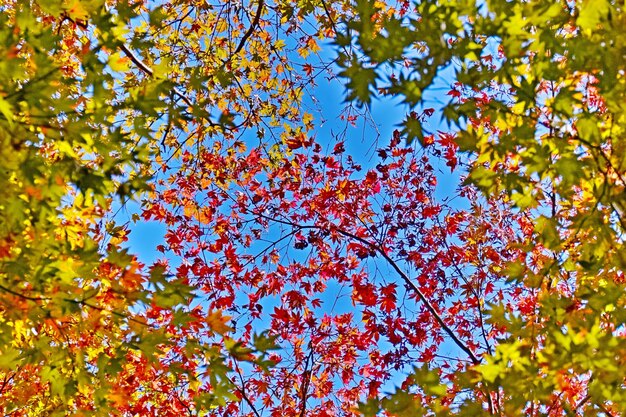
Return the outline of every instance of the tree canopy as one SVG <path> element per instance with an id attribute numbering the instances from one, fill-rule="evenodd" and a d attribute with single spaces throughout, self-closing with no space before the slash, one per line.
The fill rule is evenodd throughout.
<path id="1" fill-rule="evenodd" d="M 98 415 L 136 416 L 481 416 L 616 416 L 626 414 L 625 266 L 626 151 L 624 5 L 616 1 L 371 1 L 238 1 L 4 0 L 0 20 L 0 411 L 9 416 Z M 136 226 L 147 221 L 164 225 L 164 242 L 154 247 L 159 259 L 146 265 L 127 246 Z M 370 111 L 380 105 L 406 117 L 389 137 L 361 136 L 354 127 L 381 124 Z M 327 136 L 323 108 L 338 105 L 324 101 L 319 89 L 345 85 L 345 102 Z M 463 179 L 450 189 L 449 171 Z M 124 220 L 122 213 L 135 203 L 137 209 Z"/>

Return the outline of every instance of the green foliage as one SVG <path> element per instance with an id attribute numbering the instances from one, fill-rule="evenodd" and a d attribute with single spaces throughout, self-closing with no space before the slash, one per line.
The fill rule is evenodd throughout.
<path id="1" fill-rule="evenodd" d="M 92 410 L 89 415 L 110 415 L 110 406 L 121 414 L 120 402 L 129 403 L 132 392 L 126 392 L 118 379 L 137 372 L 139 380 L 150 378 L 178 381 L 180 372 L 163 363 L 178 342 L 171 333 L 176 327 L 180 332 L 191 320 L 188 306 L 194 297 L 190 288 L 179 280 L 167 280 L 157 271 L 149 279 L 136 259 L 121 247 L 127 228 L 110 223 L 102 227 L 114 204 L 137 198 L 147 190 L 155 147 L 154 130 L 148 126 L 167 108 L 180 118 L 176 103 L 162 100 L 172 87 L 171 81 L 157 77 L 120 91 L 129 62 L 119 51 L 132 19 L 138 15 L 138 6 L 105 7 L 104 1 L 82 1 L 5 2 L 0 13 L 0 236 L 0 377 L 4 380 L 0 408 L 5 415 L 74 415 Z M 149 304 L 178 314 L 168 332 L 142 315 Z M 213 375 L 215 402 L 231 397 L 225 368 L 215 367 Z M 134 37 L 131 44 L 146 49 L 152 44 L 144 38 Z M 212 353 L 206 363 L 221 361 L 219 353 Z M 149 359 L 150 365 L 140 365 L 139 355 Z M 156 23 L 160 15 L 156 10 L 151 16 Z"/>
<path id="2" fill-rule="evenodd" d="M 626 117 L 623 99 L 626 95 L 623 26 L 626 16 L 622 3 L 613 1 L 552 2 L 491 0 L 487 1 L 416 1 L 417 22 L 396 16 L 381 25 L 386 37 L 404 40 L 402 49 L 415 48 L 425 52 L 417 58 L 406 54 L 410 70 L 380 90 L 401 97 L 412 108 L 426 106 L 420 95 L 433 81 L 442 68 L 453 65 L 456 71 L 450 102 L 442 108 L 444 118 L 458 127 L 457 143 L 471 157 L 468 181 L 477 186 L 487 198 L 505 194 L 513 208 L 524 213 L 534 224 L 525 259 L 512 264 L 502 272 L 511 281 L 538 292 L 535 323 L 518 324 L 516 317 L 504 314 L 503 306 L 492 306 L 490 322 L 506 328 L 509 336 L 498 344 L 496 351 L 475 367 L 474 384 L 484 384 L 499 397 L 499 404 L 490 403 L 484 408 L 503 415 L 535 415 L 542 406 L 554 415 L 583 412 L 587 415 L 622 415 L 626 410 L 624 379 L 622 320 L 615 312 L 624 306 L 624 233 L 626 229 L 623 200 L 626 175 Z M 367 58 L 377 62 L 377 71 L 400 70 L 394 63 L 397 57 L 386 56 L 382 61 L 372 47 L 371 30 L 350 39 Z M 402 131 L 409 142 L 424 135 L 419 121 L 407 117 Z M 349 97 L 369 104 L 371 97 L 363 87 L 359 94 L 349 93 Z M 360 20 L 370 19 L 371 12 L 361 7 Z M 457 415 L 471 415 L 475 412 L 460 406 Z M 415 384 L 428 386 L 428 378 L 418 377 Z M 351 78 L 347 87 L 351 92 L 358 80 Z"/>

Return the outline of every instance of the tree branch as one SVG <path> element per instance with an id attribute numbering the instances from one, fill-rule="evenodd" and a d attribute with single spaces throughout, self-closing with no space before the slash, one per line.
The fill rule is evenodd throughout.
<path id="1" fill-rule="evenodd" d="M 473 364 L 480 364 L 481 360 L 477 357 L 469 347 L 462 342 L 450 327 L 446 325 L 439 313 L 436 309 L 424 294 L 389 255 L 386 252 L 383 248 L 351 233 L 338 228 L 333 229 L 343 235 L 351 238 L 369 246 L 381 255 L 418 297 L 440 326 L 459 348 L 467 354 L 471 360 Z"/>
<path id="2" fill-rule="evenodd" d="M 246 32 L 241 39 L 238 45 L 226 62 L 230 61 L 230 60 L 242 50 L 249 37 L 251 36 L 258 25 L 260 20 L 264 5 L 264 0 L 259 0 L 258 6 L 253 20 L 250 26 Z"/>
<path id="3" fill-rule="evenodd" d="M 313 229 L 335 231 L 344 236 L 357 241 L 369 247 L 379 254 L 396 272 L 411 290 L 416 294 L 418 298 L 435 319 L 439 325 L 444 331 L 462 351 L 466 353 L 474 365 L 479 364 L 482 362 L 467 345 L 463 343 L 450 327 L 446 324 L 439 313 L 430 301 L 420 289 L 415 284 L 410 278 L 386 252 L 382 247 L 352 233 L 339 228 L 335 226 L 331 228 L 325 228 L 321 226 L 313 225 L 299 225 L 289 221 L 281 220 L 259 213 L 254 214 L 258 216 L 273 221 L 293 227 L 301 229 Z"/>
<path id="4" fill-rule="evenodd" d="M 111 313 L 111 314 L 128 320 L 151 328 L 155 328 L 155 327 L 143 321 L 137 319 L 127 314 L 119 312 L 114 310 L 110 310 L 99 306 L 88 303 L 85 299 L 81 300 L 74 299 L 70 298 L 63 298 L 63 301 L 71 303 L 89 308 L 100 311 L 105 311 Z M 35 302 L 51 301 L 53 299 L 50 297 L 35 297 L 26 295 L 2 285 L 0 285 L 0 290 L 23 299 Z"/>
<path id="5" fill-rule="evenodd" d="M 261 415 L 257 409 L 252 401 L 247 394 L 245 388 L 245 383 L 236 359 L 235 360 L 235 365 L 234 367 L 240 379 L 241 383 L 241 387 L 238 387 L 234 380 L 230 379 L 231 382 L 242 397 L 242 398 L 249 406 L 256 417 L 261 417 Z"/>
<path id="6" fill-rule="evenodd" d="M 477 308 L 479 316 L 481 334 L 486 345 L 487 350 L 490 355 L 493 353 L 491 344 L 489 342 L 485 330 L 485 326 L 483 314 L 482 309 L 481 298 L 475 288 L 471 285 L 469 280 L 452 257 L 453 256 L 449 256 L 450 262 L 454 269 L 461 278 L 467 285 L 473 296 L 476 298 L 478 306 Z M 446 238 L 445 233 L 441 238 L 445 248 L 448 253 L 453 253 L 452 252 Z M 438 226 L 443 229 L 441 222 L 437 219 Z"/>
<path id="7" fill-rule="evenodd" d="M 306 359 L 304 369 L 302 375 L 302 379 L 301 390 L 302 394 L 301 403 L 301 407 L 299 417 L 305 417 L 306 413 L 307 399 L 309 386 L 311 379 L 312 369 L 309 369 L 309 365 L 312 365 L 312 361 L 314 352 L 313 348 L 309 342 L 309 354 Z"/>
<path id="8" fill-rule="evenodd" d="M 119 47 L 129 59 L 144 73 L 150 77 L 153 77 L 154 73 L 152 68 L 151 68 L 138 57 L 124 44 Z M 175 87 L 171 90 L 190 107 L 194 106 L 192 102 L 188 97 Z"/>
<path id="9" fill-rule="evenodd" d="M 0 290 L 4 291 L 15 296 L 31 301 L 45 301 L 50 300 L 50 298 L 44 297 L 32 297 L 10 289 L 10 288 L 0 285 Z"/>

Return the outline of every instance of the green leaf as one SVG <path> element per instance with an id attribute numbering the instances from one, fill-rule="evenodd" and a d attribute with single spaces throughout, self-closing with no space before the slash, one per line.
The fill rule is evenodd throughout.
<path id="1" fill-rule="evenodd" d="M 416 399 L 414 394 L 401 390 L 400 390 L 382 400 L 382 408 L 395 417 L 411 417 L 424 415 L 424 410 L 421 406 L 420 402 Z"/>
<path id="2" fill-rule="evenodd" d="M 340 76 L 348 79 L 347 87 L 348 91 L 348 95 L 347 100 L 350 101 L 356 100 L 359 105 L 365 104 L 369 104 L 371 100 L 371 95 L 375 90 L 378 77 L 374 68 L 366 68 L 354 57 L 351 62 L 346 66 L 344 70 L 339 73 Z"/>
<path id="3" fill-rule="evenodd" d="M 0 357 L 0 369 L 5 370 L 10 370 L 16 367 L 18 363 L 18 359 L 20 356 L 20 351 L 12 347 L 7 347 L 2 350 Z"/>
<path id="4" fill-rule="evenodd" d="M 0 112 L 5 118 L 9 124 L 9 126 L 13 127 L 14 125 L 14 115 L 12 107 L 10 103 L 0 96 Z"/>
<path id="5" fill-rule="evenodd" d="M 267 351 L 280 349 L 276 342 L 277 336 L 269 334 L 269 331 L 265 331 L 257 335 L 256 333 L 253 337 L 253 344 L 256 349 L 261 352 L 267 352 Z"/>
<path id="6" fill-rule="evenodd" d="M 403 128 L 402 133 L 406 136 L 408 144 L 411 144 L 416 138 L 420 143 L 420 144 L 424 145 L 423 141 L 424 137 L 421 121 L 419 119 L 408 116 L 405 120 L 403 124 Z"/>
<path id="7" fill-rule="evenodd" d="M 367 402 L 360 402 L 358 405 L 358 411 L 365 417 L 375 417 L 379 414 L 380 410 L 380 405 L 378 400 L 374 398 L 368 398 Z"/>
<path id="8" fill-rule="evenodd" d="M 415 367 L 412 376 L 413 381 L 428 395 L 439 397 L 447 395 L 447 387 L 443 384 L 441 382 L 438 371 L 429 369 L 428 364 L 423 364 L 422 367 Z"/>
<path id="9" fill-rule="evenodd" d="M 554 218 L 549 218 L 545 216 L 539 216 L 535 222 L 535 231 L 541 235 L 541 241 L 546 248 L 554 250 L 558 250 L 561 245 L 561 240 L 557 229 L 558 225 Z"/>

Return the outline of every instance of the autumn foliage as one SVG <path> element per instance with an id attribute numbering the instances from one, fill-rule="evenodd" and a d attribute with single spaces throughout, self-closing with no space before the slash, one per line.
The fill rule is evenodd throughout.
<path id="1" fill-rule="evenodd" d="M 0 16 L 0 408 L 7 416 L 90 415 L 137 416 L 481 416 L 616 416 L 626 414 L 624 314 L 624 128 L 623 6 L 617 2 L 461 1 L 250 2 L 57 0 L 40 1 L 4 1 Z M 164 227 L 163 241 L 150 249 L 159 259 L 146 265 L 127 247 L 135 226 L 148 222 Z M 369 109 L 381 104 L 406 117 L 388 137 L 359 137 L 360 127 L 379 124 Z M 324 103 L 317 95 L 326 82 L 332 87 L 344 84 L 346 100 L 329 134 L 325 134 Z"/>

